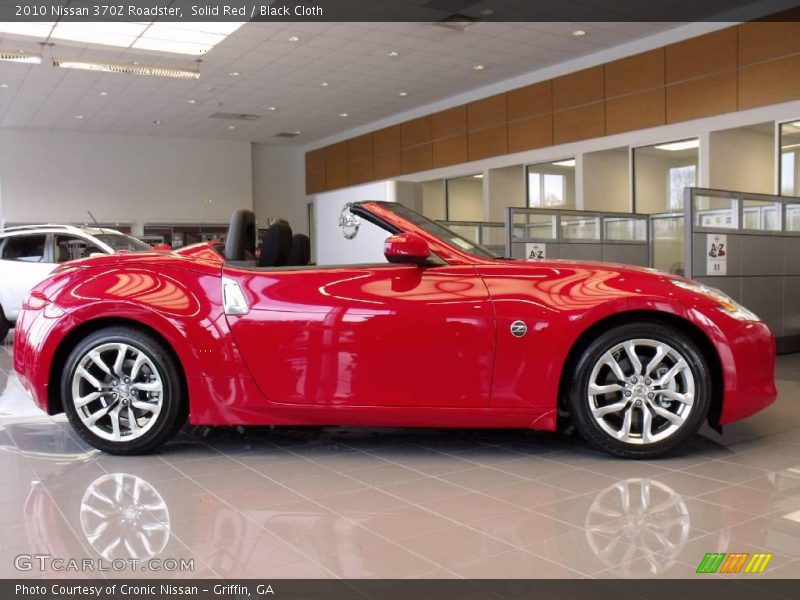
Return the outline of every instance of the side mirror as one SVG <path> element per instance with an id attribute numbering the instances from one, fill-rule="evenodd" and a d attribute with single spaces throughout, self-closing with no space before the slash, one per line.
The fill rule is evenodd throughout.
<path id="1" fill-rule="evenodd" d="M 384 254 L 389 263 L 410 263 L 420 265 L 424 264 L 430 256 L 430 249 L 428 243 L 421 237 L 413 233 L 400 233 L 389 237 L 385 240 L 384 247 Z"/>

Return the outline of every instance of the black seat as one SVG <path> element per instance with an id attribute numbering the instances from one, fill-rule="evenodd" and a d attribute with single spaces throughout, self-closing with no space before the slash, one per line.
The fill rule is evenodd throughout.
<path id="1" fill-rule="evenodd" d="M 304 234 L 295 234 L 292 238 L 292 244 L 290 254 L 285 265 L 298 266 L 308 265 L 310 261 L 310 240 L 308 236 Z"/>
<path id="2" fill-rule="evenodd" d="M 224 254 L 226 260 L 235 261 L 251 260 L 255 254 L 256 230 L 256 221 L 254 211 L 243 209 L 237 209 L 232 215 L 226 240 Z"/>
<path id="3" fill-rule="evenodd" d="M 286 265 L 292 249 L 292 231 L 290 226 L 283 222 L 275 222 L 267 230 L 262 241 L 259 262 L 259 267 L 274 267 Z"/>

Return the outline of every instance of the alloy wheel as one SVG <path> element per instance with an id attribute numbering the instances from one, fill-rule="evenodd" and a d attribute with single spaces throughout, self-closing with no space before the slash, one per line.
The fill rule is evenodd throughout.
<path id="1" fill-rule="evenodd" d="M 146 433 L 157 421 L 164 402 L 164 384 L 152 358 L 142 350 L 127 343 L 104 343 L 88 350 L 80 359 L 73 373 L 71 384 L 72 402 L 81 421 L 95 435 L 108 441 L 123 442 L 137 439 Z"/>
<path id="2" fill-rule="evenodd" d="M 615 439 L 630 444 L 647 445 L 665 440 L 681 429 L 692 411 L 695 397 L 695 380 L 693 372 L 684 356 L 674 347 L 662 341 L 644 338 L 628 340 L 617 344 L 604 353 L 594 365 L 589 380 L 587 399 L 592 416 L 601 429 Z"/>

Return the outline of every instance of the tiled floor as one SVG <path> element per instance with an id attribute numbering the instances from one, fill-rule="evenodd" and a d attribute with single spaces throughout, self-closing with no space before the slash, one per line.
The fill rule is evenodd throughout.
<path id="1" fill-rule="evenodd" d="M 800 577 L 800 355 L 778 358 L 779 396 L 775 406 L 719 435 L 707 429 L 678 455 L 652 462 L 628 462 L 592 452 L 578 437 L 524 432 L 297 429 L 188 429 L 156 456 L 119 458 L 101 454 L 78 440 L 62 417 L 48 419 L 33 406 L 11 373 L 11 345 L 0 346 L 0 468 L 4 484 L 0 493 L 0 577 L 41 576 L 40 572 L 16 572 L 12 559 L 23 552 L 70 558 L 194 558 L 194 577 L 309 577 L 474 578 L 691 577 L 706 552 L 772 552 L 774 556 L 763 577 Z M 153 575 L 126 569 L 103 577 Z"/>

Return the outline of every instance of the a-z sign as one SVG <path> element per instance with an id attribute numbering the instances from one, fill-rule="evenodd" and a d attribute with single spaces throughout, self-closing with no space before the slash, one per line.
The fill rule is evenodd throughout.
<path id="1" fill-rule="evenodd" d="M 546 243 L 526 243 L 526 259 L 546 259 Z"/>
<path id="2" fill-rule="evenodd" d="M 707 276 L 723 276 L 727 274 L 727 257 L 728 253 L 727 234 L 707 234 L 707 242 L 706 255 L 707 265 L 706 272 Z"/>

